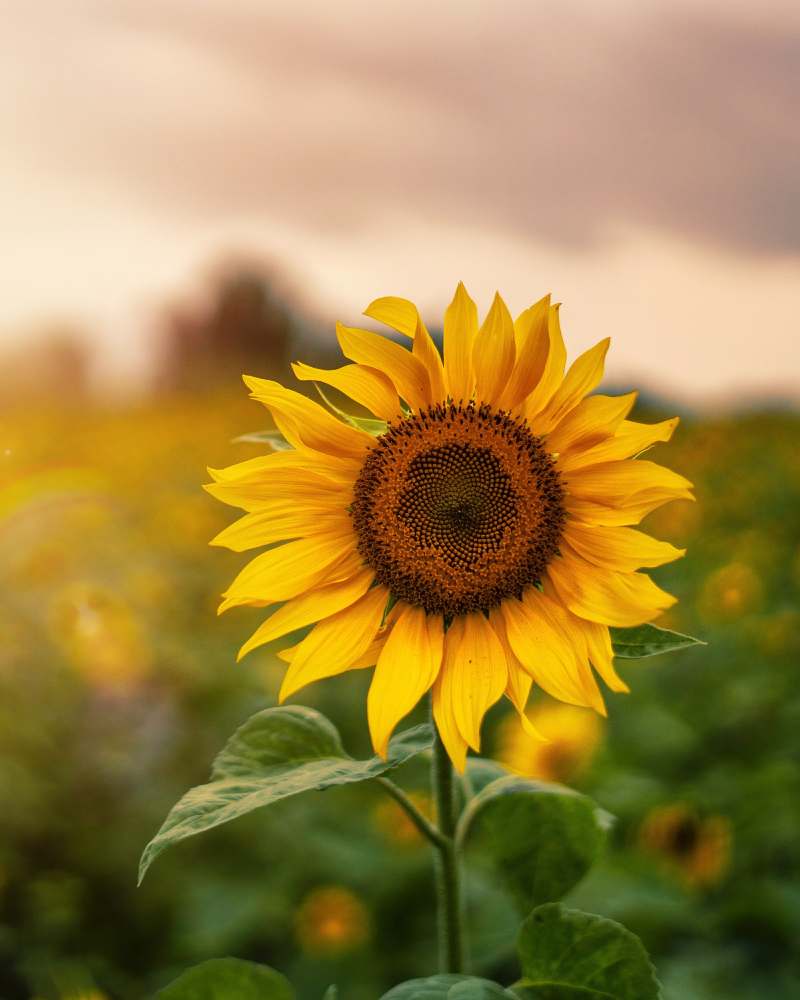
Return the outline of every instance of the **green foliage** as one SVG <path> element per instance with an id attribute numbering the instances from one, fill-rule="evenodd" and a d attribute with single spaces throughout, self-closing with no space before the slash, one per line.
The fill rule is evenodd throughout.
<path id="1" fill-rule="evenodd" d="M 285 977 L 267 966 L 232 958 L 225 958 L 206 961 L 189 969 L 157 994 L 157 1000 L 294 1000 L 295 994 Z"/>
<path id="2" fill-rule="evenodd" d="M 566 908 L 556 902 L 537 907 L 522 925 L 517 944 L 524 978 L 513 989 L 525 1000 L 627 1000 L 659 1000 L 662 994 L 651 962 L 639 938 L 616 921 Z"/>
<path id="3" fill-rule="evenodd" d="M 316 710 L 300 706 L 287 706 L 260 711 L 239 728 L 215 760 L 210 782 L 187 792 L 169 813 L 161 828 L 145 849 L 140 862 L 139 883 L 154 860 L 168 846 L 242 816 L 254 810 L 308 790 L 319 790 L 374 778 L 403 763 L 430 746 L 432 737 L 429 726 L 421 725 L 402 732 L 392 739 L 386 761 L 377 756 L 364 760 L 355 760 L 344 751 L 338 732 L 331 722 Z"/>
<path id="4" fill-rule="evenodd" d="M 442 974 L 422 979 L 417 979 L 398 985 L 385 994 L 382 1000 L 513 1000 L 513 995 L 497 984 L 486 980 L 463 975 Z"/>
<path id="5" fill-rule="evenodd" d="M 705 644 L 702 640 L 668 629 L 649 624 L 627 628 L 610 628 L 614 656 L 621 658 L 642 658 Z"/>
<path id="6" fill-rule="evenodd" d="M 611 818 L 587 797 L 562 786 L 511 776 L 490 782 L 468 802 L 459 823 L 458 838 L 461 843 L 469 841 L 493 862 L 522 909 L 526 911 L 537 904 L 559 899 L 584 877 L 601 850 Z"/>
<path id="7" fill-rule="evenodd" d="M 3 472 L 8 506 L 0 579 L 0 996 L 59 1000 L 67 989 L 127 1000 L 151 996 L 180 969 L 216 955 L 252 955 L 285 973 L 303 1000 L 318 1000 L 335 980 L 343 1000 L 376 1000 L 393 984 L 436 968 L 429 846 L 418 837 L 396 836 L 405 826 L 392 802 L 368 780 L 321 795 L 297 795 L 280 804 L 278 817 L 255 813 L 206 837 L 192 837 L 136 892 L 131 866 L 180 793 L 207 777 L 204 769 L 239 723 L 274 702 L 285 666 L 268 646 L 236 669 L 233 652 L 268 612 L 248 607 L 217 619 L 213 603 L 242 565 L 242 555 L 206 549 L 207 540 L 238 515 L 198 490 L 206 465 L 221 467 L 265 453 L 266 442 L 230 446 L 230 437 L 255 426 L 253 403 L 235 385 L 229 405 L 202 393 L 110 407 L 33 407 L 12 415 Z M 663 623 L 710 642 L 639 663 L 618 656 L 617 666 L 632 693 L 607 697 L 610 717 L 597 750 L 579 774 L 562 778 L 614 813 L 618 820 L 600 860 L 570 894 L 568 906 L 610 916 L 643 937 L 670 1000 L 794 1000 L 798 995 L 796 945 L 800 931 L 800 774 L 796 761 L 800 708 L 800 479 L 797 462 L 800 416 L 789 412 L 731 417 L 693 416 L 657 458 L 696 482 L 699 504 L 673 503 L 649 517 L 642 530 L 688 548 L 688 557 L 649 574 L 680 599 Z M 473 867 L 469 880 L 473 972 L 509 984 L 516 915 L 493 869 Z M 704 820 L 719 817 L 730 829 L 729 860 L 700 880 L 691 867 L 699 855 L 661 855 L 641 835 L 652 809 L 684 802 Z M 369 937 L 365 947 L 342 942 L 333 955 L 311 953 L 297 933 L 297 915 L 309 893 L 328 884 L 346 888 L 364 908 Z M 301 699 L 332 718 L 354 758 L 369 757 L 364 701 L 371 672 L 365 669 L 308 687 Z M 426 803 L 427 769 L 422 755 L 404 766 L 403 785 Z M 486 722 L 484 744 L 500 753 L 509 706 L 500 703 Z M 484 780 L 468 770 L 474 792 Z M 705 837 L 702 858 L 715 853 Z M 636 420 L 671 415 L 640 413 Z"/>

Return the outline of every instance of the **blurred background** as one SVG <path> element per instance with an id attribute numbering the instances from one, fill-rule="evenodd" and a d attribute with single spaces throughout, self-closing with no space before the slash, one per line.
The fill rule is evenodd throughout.
<path id="1" fill-rule="evenodd" d="M 304 1000 L 338 980 L 348 1000 L 372 1000 L 393 983 L 431 969 L 435 948 L 428 852 L 379 789 L 360 786 L 289 802 L 183 845 L 161 858 L 140 890 L 134 888 L 138 855 L 180 793 L 206 779 L 211 760 L 235 725 L 275 700 L 281 669 L 270 647 L 235 665 L 234 653 L 262 616 L 242 609 L 217 620 L 214 607 L 242 558 L 205 544 L 233 516 L 201 491 L 206 470 L 256 455 L 258 446 L 232 440 L 268 423 L 240 385 L 241 370 L 293 382 L 289 360 L 336 366 L 335 318 L 354 325 L 367 302 L 387 293 L 416 299 L 434 330 L 459 278 L 485 310 L 496 287 L 516 312 L 548 290 L 559 300 L 571 355 L 611 334 L 606 390 L 643 389 L 638 419 L 682 414 L 677 439 L 657 456 L 696 482 L 698 504 L 675 504 L 648 519 L 652 533 L 689 547 L 687 559 L 656 574 L 681 600 L 664 623 L 707 638 L 707 649 L 622 666 L 633 694 L 611 697 L 609 722 L 538 700 L 532 710 L 554 739 L 545 750 L 522 742 L 501 708 L 491 715 L 486 748 L 514 769 L 582 787 L 618 818 L 607 857 L 570 900 L 628 924 L 652 950 L 670 1000 L 791 998 L 800 995 L 800 673 L 800 364 L 797 347 L 800 300 L 800 15 L 796 4 L 674 0 L 540 3 L 284 2 L 277 0 L 0 0 L 0 920 L 0 997 L 11 1000 L 137 1000 L 190 964 L 226 953 L 271 963 L 289 975 Z M 477 972 L 512 980 L 513 906 L 488 873 L 472 866 L 468 888 Z M 352 752 L 367 754 L 363 676 L 320 683 L 301 698 L 333 716 Z M 427 808 L 424 769 L 410 765 L 402 778 Z"/>

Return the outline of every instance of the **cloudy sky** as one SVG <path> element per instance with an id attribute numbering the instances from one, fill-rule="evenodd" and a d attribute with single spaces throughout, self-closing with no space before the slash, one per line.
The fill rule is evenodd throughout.
<path id="1" fill-rule="evenodd" d="M 588 0 L 401 2 L 266 0 L 0 0 L 0 339 L 29 336 L 44 323 L 72 318 L 89 329 L 117 374 L 141 372 L 153 321 L 163 300 L 191 291 L 209 266 L 228 251 L 244 250 L 280 261 L 322 317 L 353 322 L 372 297 L 393 292 L 417 299 L 434 322 L 460 277 L 485 306 L 497 287 L 518 310 L 548 290 L 564 302 L 564 326 L 575 351 L 610 332 L 615 339 L 609 374 L 620 379 L 638 376 L 697 400 L 772 390 L 799 393 L 800 285 L 800 5 L 790 3 Z"/>

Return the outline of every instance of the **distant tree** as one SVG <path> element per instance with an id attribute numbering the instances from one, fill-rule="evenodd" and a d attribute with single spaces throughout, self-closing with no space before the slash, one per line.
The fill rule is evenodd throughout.
<path id="1" fill-rule="evenodd" d="M 161 331 L 161 360 L 158 382 L 165 389 L 184 389 L 228 379 L 244 370 L 255 370 L 265 374 L 277 374 L 285 368 L 293 344 L 303 324 L 287 293 L 280 290 L 275 274 L 258 266 L 237 264 L 226 268 L 217 279 L 207 305 L 200 308 L 179 304 L 166 312 Z"/>

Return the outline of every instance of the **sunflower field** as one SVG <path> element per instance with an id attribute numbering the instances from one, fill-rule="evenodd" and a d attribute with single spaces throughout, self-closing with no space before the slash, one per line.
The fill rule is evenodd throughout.
<path id="1" fill-rule="evenodd" d="M 262 646 L 237 665 L 234 653 L 265 617 L 256 607 L 235 608 L 218 620 L 219 596 L 242 566 L 240 555 L 207 546 L 232 518 L 202 487 L 209 467 L 254 458 L 264 447 L 240 437 L 266 424 L 265 414 L 232 385 L 232 393 L 206 389 L 119 404 L 42 402 L 0 414 L 0 999 L 14 1000 L 135 1000 L 152 995 L 193 965 L 227 956 L 269 964 L 290 979 L 299 1000 L 319 1000 L 336 983 L 341 1000 L 375 1000 L 396 983 L 427 974 L 436 964 L 436 907 L 430 879 L 430 849 L 393 797 L 372 780 L 293 797 L 181 843 L 158 857 L 137 889 L 137 860 L 173 805 L 189 787 L 202 784 L 230 733 L 256 712 L 275 706 L 286 665 L 276 656 L 284 640 Z M 800 766 L 797 735 L 800 730 L 800 416 L 779 409 L 704 416 L 686 413 L 672 443 L 659 445 L 658 459 L 693 481 L 698 502 L 676 501 L 644 521 L 652 535 L 688 549 L 686 558 L 654 571 L 655 580 L 680 599 L 658 622 L 708 643 L 665 656 L 616 664 L 632 692 L 608 696 L 609 719 L 535 694 L 529 716 L 550 742 L 525 739 L 510 706 L 499 702 L 489 713 L 482 752 L 515 775 L 567 785 L 591 796 L 606 815 L 608 832 L 600 860 L 569 892 L 564 903 L 619 921 L 641 938 L 657 967 L 666 1000 L 787 1000 L 800 995 Z M 467 846 L 465 887 L 472 974 L 503 983 L 519 978 L 514 942 L 521 912 L 503 863 Z M 366 716 L 368 672 L 358 670 L 304 689 L 297 700 L 333 719 L 349 752 L 360 761 L 372 755 Z M 421 816 L 432 812 L 426 764 L 416 756 L 396 771 Z M 633 412 L 636 420 L 663 420 L 676 408 L 645 401 Z M 425 720 L 420 707 L 409 724 Z"/>

